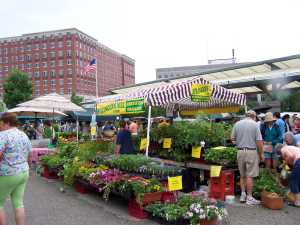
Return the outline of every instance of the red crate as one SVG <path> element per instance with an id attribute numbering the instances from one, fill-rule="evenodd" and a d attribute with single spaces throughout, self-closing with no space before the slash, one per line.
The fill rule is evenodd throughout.
<path id="1" fill-rule="evenodd" d="M 210 191 L 209 195 L 212 199 L 213 198 L 221 200 L 225 200 L 225 196 L 228 195 L 234 195 L 234 181 L 235 183 L 234 174 L 234 170 L 225 170 L 221 171 L 220 177 L 216 177 L 210 178 Z"/>
<path id="2" fill-rule="evenodd" d="M 85 185 L 78 181 L 76 181 L 74 185 L 75 187 L 75 191 L 82 194 L 86 194 L 88 191 L 86 185 Z"/>
<path id="3" fill-rule="evenodd" d="M 144 219 L 148 218 L 148 213 L 144 211 L 143 207 L 138 204 L 135 199 L 131 199 L 129 200 L 128 209 L 129 215 L 138 219 Z"/>
<path id="4" fill-rule="evenodd" d="M 49 169 L 48 167 L 44 167 L 43 176 L 44 178 L 49 179 L 58 179 L 58 176 L 56 172 L 49 170 Z"/>
<path id="5" fill-rule="evenodd" d="M 164 203 L 175 203 L 176 201 L 176 197 L 174 192 L 163 192 L 161 197 L 161 201 Z"/>
<path id="6" fill-rule="evenodd" d="M 154 192 L 152 193 L 145 193 L 142 200 L 142 204 L 145 205 L 150 204 L 154 202 L 158 202 L 161 201 L 162 196 L 162 192 Z"/>

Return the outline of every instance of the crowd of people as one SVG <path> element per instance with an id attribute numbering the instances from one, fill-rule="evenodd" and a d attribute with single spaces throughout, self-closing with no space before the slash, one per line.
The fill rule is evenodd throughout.
<path id="1" fill-rule="evenodd" d="M 265 164 L 265 167 L 269 169 L 277 169 L 279 160 L 290 167 L 292 171 L 289 181 L 289 185 L 292 196 L 294 206 L 300 207 L 300 115 L 293 115 L 291 119 L 287 113 L 281 117 L 279 112 L 268 112 L 262 116 L 260 114 L 258 117 L 254 111 L 247 111 L 245 119 L 239 121 L 234 125 L 231 137 L 233 143 L 237 146 L 238 150 L 237 158 L 240 175 L 241 196 L 240 201 L 249 205 L 255 205 L 260 203 L 260 201 L 256 200 L 252 195 L 254 180 L 255 177 L 259 176 L 259 166 L 260 162 Z"/>

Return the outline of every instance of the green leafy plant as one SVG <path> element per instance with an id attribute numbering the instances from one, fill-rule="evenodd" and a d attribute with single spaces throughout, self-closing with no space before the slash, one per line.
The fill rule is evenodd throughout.
<path id="1" fill-rule="evenodd" d="M 51 169 L 57 169 L 63 167 L 63 166 L 66 161 L 66 160 L 62 158 L 57 154 L 55 155 L 45 155 L 40 157 L 40 158 L 42 165 L 46 166 Z"/>
<path id="2" fill-rule="evenodd" d="M 205 153 L 204 157 L 207 162 L 215 164 L 223 165 L 234 165 L 236 164 L 237 154 L 237 149 L 233 147 L 224 147 L 220 146 L 222 147 L 218 147 L 207 149 L 206 148 Z"/>
<path id="3" fill-rule="evenodd" d="M 254 197 L 259 198 L 260 198 L 261 192 L 266 191 L 277 194 L 280 196 L 284 196 L 285 192 L 284 190 L 279 183 L 279 182 L 276 178 L 277 175 L 275 173 L 268 169 L 261 168 L 260 171 L 259 177 L 255 179 L 253 190 L 253 193 Z"/>

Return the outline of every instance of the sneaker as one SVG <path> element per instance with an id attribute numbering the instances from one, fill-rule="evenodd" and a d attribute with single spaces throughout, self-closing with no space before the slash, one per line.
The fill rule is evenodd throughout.
<path id="1" fill-rule="evenodd" d="M 255 198 L 251 196 L 252 197 L 247 197 L 246 204 L 249 205 L 259 205 L 261 202 L 260 201 L 255 199 Z"/>
<path id="2" fill-rule="evenodd" d="M 241 194 L 240 198 L 240 202 L 243 203 L 245 203 L 247 198 L 246 194 Z"/>

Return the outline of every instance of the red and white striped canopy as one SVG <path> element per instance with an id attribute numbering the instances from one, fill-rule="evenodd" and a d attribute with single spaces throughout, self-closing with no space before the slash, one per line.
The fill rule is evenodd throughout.
<path id="1" fill-rule="evenodd" d="M 145 98 L 147 104 L 153 106 L 174 107 L 178 106 L 178 109 L 183 110 L 193 110 L 205 108 L 216 108 L 214 107 L 223 108 L 244 105 L 246 104 L 246 95 L 236 93 L 215 84 L 212 84 L 212 92 L 211 99 L 207 102 L 191 102 L 192 86 L 193 83 L 198 84 L 210 84 L 209 82 L 200 77 L 198 77 L 193 79 L 172 84 L 169 84 L 157 87 L 144 89 L 139 89 L 138 91 L 132 92 L 122 95 L 113 95 L 107 96 L 97 99 L 97 103 L 110 101 L 114 101 L 127 99 L 140 98 Z"/>

